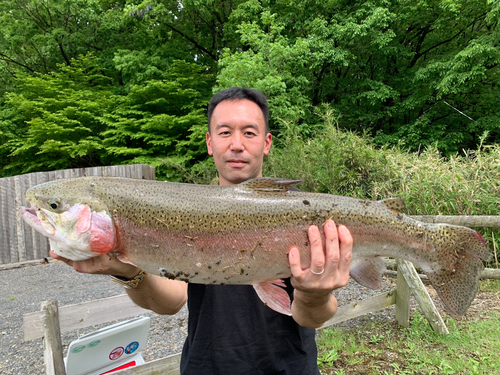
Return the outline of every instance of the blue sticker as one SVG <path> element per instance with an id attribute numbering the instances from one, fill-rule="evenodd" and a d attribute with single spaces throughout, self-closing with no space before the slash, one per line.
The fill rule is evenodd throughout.
<path id="1" fill-rule="evenodd" d="M 136 341 L 135 341 L 131 343 L 125 348 L 125 353 L 127 354 L 131 354 L 136 351 L 139 346 L 139 343 Z"/>

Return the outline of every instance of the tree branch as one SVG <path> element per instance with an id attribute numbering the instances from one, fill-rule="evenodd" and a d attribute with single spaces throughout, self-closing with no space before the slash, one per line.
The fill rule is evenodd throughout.
<path id="1" fill-rule="evenodd" d="M 185 34 L 181 31 L 176 29 L 176 28 L 171 25 L 167 23 L 164 24 L 171 29 L 173 31 L 177 33 L 185 39 L 192 43 L 195 47 L 202 51 L 206 53 L 212 58 L 216 61 L 218 60 L 217 56 L 215 55 L 199 44 L 194 40 Z"/>

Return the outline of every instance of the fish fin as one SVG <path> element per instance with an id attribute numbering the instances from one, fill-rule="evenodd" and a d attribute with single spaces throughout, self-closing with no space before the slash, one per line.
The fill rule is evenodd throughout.
<path id="1" fill-rule="evenodd" d="M 448 310 L 459 315 L 464 315 L 474 298 L 477 292 L 481 272 L 484 268 L 482 260 L 489 261 L 492 255 L 487 248 L 485 239 L 476 231 L 465 227 L 442 224 L 436 224 L 437 237 L 442 239 L 435 242 L 436 256 L 437 265 L 430 264 L 418 264 L 427 276 Z"/>
<path id="2" fill-rule="evenodd" d="M 377 290 L 381 289 L 382 285 L 382 275 L 386 270 L 386 266 L 384 261 L 379 257 L 371 257 L 363 260 L 350 269 L 350 276 L 360 284 L 368 288 Z"/>
<path id="3" fill-rule="evenodd" d="M 254 178 L 239 184 L 240 185 L 259 192 L 287 192 L 292 185 L 302 182 L 302 180 L 294 180 L 279 178 Z"/>
<path id="4" fill-rule="evenodd" d="M 257 284 L 252 284 L 257 294 L 263 303 L 275 311 L 285 315 L 291 316 L 291 303 L 290 298 L 288 294 L 284 288 L 285 284 L 283 280 L 278 279 L 274 280 L 268 280 L 261 282 Z"/>
<path id="5" fill-rule="evenodd" d="M 393 211 L 399 212 L 404 211 L 406 207 L 404 202 L 402 199 L 398 198 L 387 198 L 389 199 L 385 199 L 378 201 L 383 204 L 389 209 Z"/>

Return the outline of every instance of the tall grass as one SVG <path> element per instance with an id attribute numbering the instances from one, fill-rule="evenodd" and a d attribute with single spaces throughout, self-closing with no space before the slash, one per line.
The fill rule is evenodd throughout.
<path id="1" fill-rule="evenodd" d="M 338 131 L 336 119 L 331 112 L 326 112 L 323 126 L 317 128 L 317 133 L 315 137 L 308 139 L 301 138 L 295 128 L 291 125 L 285 126 L 285 130 L 278 136 L 278 146 L 271 150 L 264 165 L 264 176 L 284 177 L 304 180 L 299 187 L 301 190 L 360 197 L 367 197 L 371 195 L 374 182 L 388 179 L 388 153 L 378 149 L 367 137 L 348 132 Z"/>
<path id="2" fill-rule="evenodd" d="M 313 191 L 372 199 L 380 199 L 397 196 L 405 200 L 409 214 L 430 215 L 500 215 L 500 145 L 484 147 L 480 145 L 477 150 L 469 151 L 445 159 L 435 146 L 427 148 L 419 154 L 406 152 L 401 147 L 377 148 L 368 137 L 338 130 L 334 117 L 326 117 L 323 126 L 313 139 L 302 139 L 290 129 L 281 135 L 281 147 L 272 150 L 264 166 L 264 175 L 304 180 L 298 188 L 307 191 Z"/>
<path id="3" fill-rule="evenodd" d="M 384 181 L 378 180 L 373 185 L 372 194 L 378 197 L 386 196 L 395 194 L 405 200 L 409 211 L 414 214 L 431 215 L 499 215 L 500 209 L 500 146 L 496 146 L 485 148 L 481 146 L 475 151 L 471 151 L 445 159 L 441 156 L 436 147 L 429 147 L 421 154 L 405 153 L 399 150 L 392 150 L 387 155 L 390 171 L 390 179 Z"/>

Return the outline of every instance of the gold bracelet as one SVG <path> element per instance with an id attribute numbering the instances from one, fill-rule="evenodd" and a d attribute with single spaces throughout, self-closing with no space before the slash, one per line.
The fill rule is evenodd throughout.
<path id="1" fill-rule="evenodd" d="M 118 283 L 122 285 L 126 288 L 129 289 L 133 289 L 137 288 L 140 283 L 147 277 L 147 273 L 144 271 L 140 270 L 140 271 L 133 279 L 129 280 L 125 278 L 113 276 L 111 274 L 110 276 L 113 281 Z"/>

